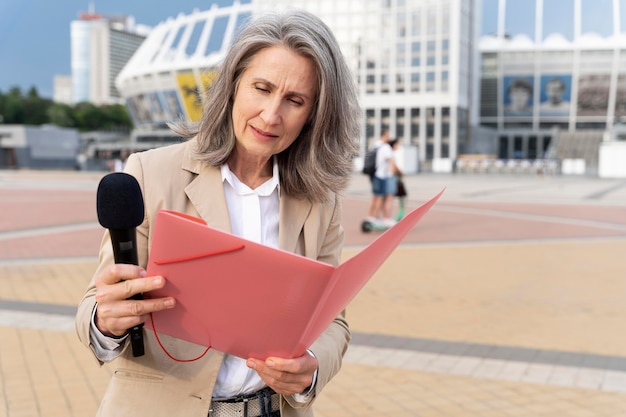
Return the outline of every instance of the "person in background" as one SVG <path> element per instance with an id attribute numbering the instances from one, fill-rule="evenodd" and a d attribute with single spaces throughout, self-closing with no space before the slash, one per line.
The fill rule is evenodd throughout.
<path id="1" fill-rule="evenodd" d="M 376 173 L 371 177 L 372 191 L 372 198 L 370 203 L 367 221 L 376 227 L 389 227 L 396 223 L 392 217 L 393 203 L 393 199 L 396 193 L 396 175 L 401 173 L 396 164 L 393 146 L 397 145 L 399 139 L 391 139 L 388 131 L 384 131 L 381 136 L 379 142 L 375 145 L 378 149 L 376 157 Z"/>
<path id="2" fill-rule="evenodd" d="M 205 106 L 201 122 L 171 124 L 172 129 L 188 141 L 178 144 L 129 155 L 124 171 L 137 177 L 144 197 L 145 220 L 137 229 L 139 265 L 115 264 L 108 230 L 100 248 L 99 264 L 75 315 L 79 340 L 91 350 L 100 364 L 111 362 L 113 375 L 100 406 L 98 416 L 166 417 L 185 416 L 313 417 L 313 405 L 327 383 L 339 372 L 351 335 L 343 311 L 301 357 L 257 359 L 236 357 L 213 350 L 193 362 L 179 362 L 168 357 L 150 331 L 144 331 L 145 355 L 135 358 L 129 348 L 128 329 L 148 320 L 150 313 L 174 307 L 176 300 L 172 297 L 130 300 L 131 296 L 164 287 L 167 277 L 145 275 L 155 218 L 159 209 L 174 210 L 204 219 L 208 225 L 254 241 L 334 265 L 339 263 L 344 239 L 340 194 L 349 182 L 358 148 L 360 111 L 355 84 L 333 34 L 317 16 L 301 11 L 264 15 L 247 24 L 232 45 L 207 95 L 212 100 Z M 161 341 L 173 358 L 192 358 L 205 348 L 160 334 Z M 250 280 L 255 279 L 254 265 L 250 265 Z"/>

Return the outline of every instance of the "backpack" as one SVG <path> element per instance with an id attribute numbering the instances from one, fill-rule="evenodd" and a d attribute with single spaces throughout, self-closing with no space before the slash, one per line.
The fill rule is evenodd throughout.
<path id="1" fill-rule="evenodd" d="M 378 147 L 374 147 L 366 152 L 364 159 L 364 163 L 362 173 L 371 177 L 375 175 L 376 169 L 376 159 Z"/>

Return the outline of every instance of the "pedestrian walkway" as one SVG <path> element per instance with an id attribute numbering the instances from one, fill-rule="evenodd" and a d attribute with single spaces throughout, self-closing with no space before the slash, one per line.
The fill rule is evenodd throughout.
<path id="1" fill-rule="evenodd" d="M 626 250 L 626 181 L 589 178 L 488 176 L 417 175 L 406 179 L 409 196 L 408 207 L 413 209 L 445 187 L 444 195 L 351 303 L 347 312 L 354 336 L 341 371 L 316 402 L 317 417 L 341 417 L 368 415 L 397 416 L 626 416 L 626 335 L 620 330 L 626 321 L 626 265 L 622 259 Z M 73 312 L 94 269 L 102 231 L 95 218 L 95 192 L 101 173 L 0 171 L 0 290 L 0 416 L 93 416 L 110 376 L 109 367 L 99 368 L 73 332 Z M 352 256 L 377 235 L 360 233 L 360 224 L 369 200 L 369 184 L 364 176 L 356 175 L 344 198 L 345 258 Z"/>

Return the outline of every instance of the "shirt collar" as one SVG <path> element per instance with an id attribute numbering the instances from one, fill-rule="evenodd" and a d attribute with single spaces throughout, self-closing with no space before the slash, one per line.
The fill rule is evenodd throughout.
<path id="1" fill-rule="evenodd" d="M 249 187 L 238 179 L 230 169 L 226 163 L 221 166 L 221 171 L 222 181 L 225 181 L 230 184 L 233 189 L 240 195 L 244 195 L 253 193 L 262 196 L 269 196 L 276 188 L 280 194 L 280 187 L 278 163 L 275 157 L 273 159 L 273 176 L 254 190 Z"/>

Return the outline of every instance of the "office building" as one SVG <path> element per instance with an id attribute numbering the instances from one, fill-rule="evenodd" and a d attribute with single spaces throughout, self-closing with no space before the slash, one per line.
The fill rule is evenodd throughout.
<path id="1" fill-rule="evenodd" d="M 119 16 L 104 16 L 91 11 L 79 14 L 79 19 L 71 22 L 71 59 L 72 81 L 72 103 L 87 101 L 96 104 L 109 104 L 123 102 L 115 84 L 115 79 L 131 57 L 146 37 L 149 31 L 148 27 L 135 24 L 133 17 Z"/>

